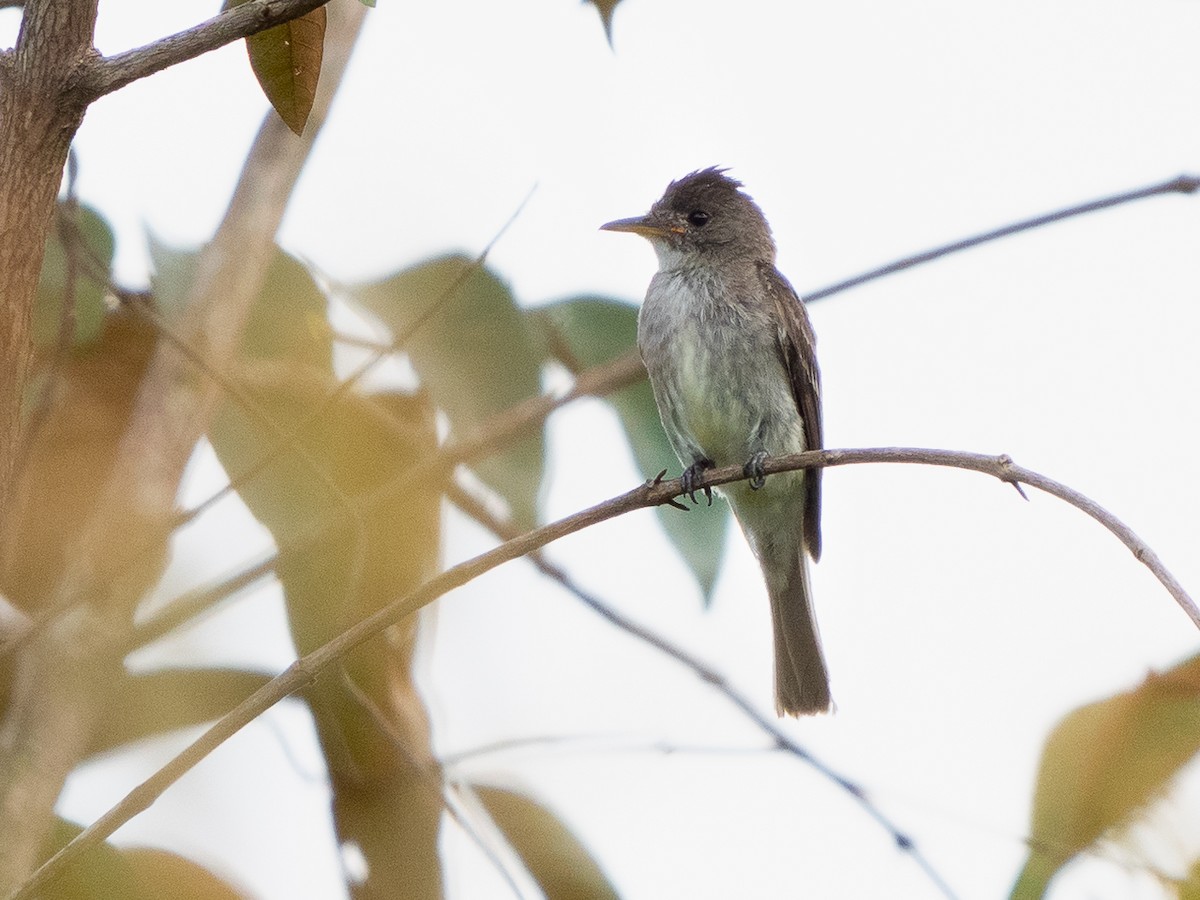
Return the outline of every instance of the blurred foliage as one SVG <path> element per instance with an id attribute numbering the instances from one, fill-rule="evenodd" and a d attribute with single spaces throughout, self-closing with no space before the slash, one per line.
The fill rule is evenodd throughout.
<path id="1" fill-rule="evenodd" d="M 1176 886 L 1176 895 L 1179 900 L 1200 900 L 1200 860 L 1196 860 L 1191 865 L 1184 879 Z"/>
<path id="2" fill-rule="evenodd" d="M 469 439 L 515 405 L 540 393 L 543 353 L 508 287 L 491 271 L 462 255 L 440 257 L 404 270 L 384 280 L 357 288 L 353 296 L 390 328 L 397 346 L 402 347 L 436 405 L 447 414 L 454 439 Z M 470 464 L 484 482 L 507 502 L 512 519 L 523 528 L 532 528 L 536 520 L 537 500 L 543 477 L 544 440 L 539 430 Z"/>
<path id="3" fill-rule="evenodd" d="M 340 387 L 332 372 L 332 340 L 323 298 L 303 268 L 280 253 L 251 315 L 243 344 L 244 364 L 230 376 L 239 399 L 225 402 L 209 433 L 214 449 L 252 512 L 271 532 L 281 550 L 276 568 L 298 652 L 307 654 L 353 624 L 419 586 L 436 572 L 439 547 L 440 484 L 421 482 L 394 496 L 385 492 L 415 466 L 432 458 L 437 448 L 434 411 L 425 394 L 390 393 L 370 396 Z M 350 885 L 354 897 L 440 897 L 441 883 L 437 846 L 442 806 L 440 774 L 433 756 L 426 713 L 410 676 L 418 623 L 415 616 L 353 651 L 336 670 L 323 672 L 306 694 L 324 751 L 333 793 L 333 815 L 341 842 L 356 845 L 367 861 L 368 878 Z"/>
<path id="4" fill-rule="evenodd" d="M 1200 750 L 1200 656 L 1191 658 L 1163 673 L 1151 673 L 1138 688 L 1082 707 L 1065 716 L 1050 734 L 1043 750 L 1032 815 L 1029 858 L 1010 895 L 1016 900 L 1032 900 L 1043 896 L 1052 878 L 1073 857 L 1130 824 L 1147 805 L 1165 792 L 1170 782 Z"/>
<path id="5" fill-rule="evenodd" d="M 133 900 L 148 900 L 138 886 L 136 876 L 131 865 L 118 848 L 105 842 L 84 854 L 78 864 L 67 870 L 54 886 L 54 900 L 99 900 L 117 897 Z M 83 831 L 80 826 L 62 819 L 56 819 L 45 852 L 47 858 Z"/>
<path id="6" fill-rule="evenodd" d="M 268 359 L 285 361 L 333 374 L 333 334 L 329 319 L 328 300 L 307 268 L 294 257 L 276 247 L 258 297 L 250 310 L 242 338 L 242 354 L 248 359 Z M 196 273 L 198 251 L 169 246 L 150 236 L 150 253 L 154 269 L 152 284 L 156 308 L 169 320 L 178 319 Z"/>
<path id="7" fill-rule="evenodd" d="M 197 864 L 174 853 L 151 848 L 120 848 L 105 842 L 89 851 L 55 883 L 53 893 L 44 895 L 59 900 L 160 900 L 168 897 L 172 900 L 242 900 L 247 896 Z M 50 856 L 82 831 L 79 825 L 57 818 L 45 854 Z"/>
<path id="8" fill-rule="evenodd" d="M 92 753 L 106 752 L 135 741 L 178 729 L 202 724 L 219 718 L 271 680 L 272 674 L 229 669 L 183 667 L 122 675 L 117 688 L 117 695 L 109 713 L 101 721 L 93 742 Z"/>
<path id="9" fill-rule="evenodd" d="M 372 497 L 437 450 L 432 408 L 422 395 L 373 398 L 350 392 L 335 393 L 336 381 L 311 367 L 261 359 L 241 371 L 234 382 L 259 412 L 253 415 L 237 403 L 226 403 L 209 434 L 221 461 L 231 474 L 250 470 L 284 440 L 292 446 L 238 489 L 243 499 L 282 547 L 277 568 L 297 649 L 306 654 L 381 607 L 411 591 L 435 572 L 439 546 L 439 485 L 424 483 L 378 503 Z M 364 854 L 370 875 L 365 883 L 351 886 L 355 896 L 439 897 L 440 883 L 437 847 L 442 801 L 424 708 L 410 677 L 417 622 L 415 616 L 351 652 L 339 669 L 324 671 L 306 694 L 324 751 L 333 789 L 334 814 L 341 842 L 353 842 Z M 314 537 L 315 524 L 327 527 Z"/>
<path id="10" fill-rule="evenodd" d="M 325 7 L 321 6 L 300 17 L 249 36 L 246 40 L 247 50 L 252 69 L 266 97 L 286 125 L 297 135 L 302 133 L 313 105 L 321 67 L 327 16 Z M 225 0 L 223 10 L 239 6 L 247 0 Z"/>
<path id="11" fill-rule="evenodd" d="M 543 806 L 525 795 L 496 787 L 474 786 L 474 790 L 484 804 L 493 820 L 518 855 L 548 900 L 616 900 L 618 894 L 586 849 L 558 817 Z"/>
<path id="12" fill-rule="evenodd" d="M 176 854 L 153 848 L 126 848 L 121 850 L 121 855 L 132 870 L 136 884 L 142 895 L 150 900 L 169 898 L 173 900 L 249 900 L 250 895 L 236 889 L 196 863 Z M 110 898 L 120 895 L 110 894 Z"/>
<path id="13" fill-rule="evenodd" d="M 545 341 L 561 362 L 576 373 L 609 361 L 629 352 L 636 346 L 637 307 L 599 297 L 580 297 L 553 303 L 539 308 L 530 315 L 545 334 Z M 695 577 L 706 603 L 710 600 L 722 560 L 730 513 L 728 505 L 718 498 L 710 508 L 702 503 L 688 515 L 672 507 L 660 506 L 657 511 L 661 524 Z M 653 478 L 665 468 L 670 472 L 678 471 L 679 463 L 661 425 L 652 390 L 647 379 L 605 397 L 619 416 L 638 467 L 645 478 Z"/>
<path id="14" fill-rule="evenodd" d="M 128 424 L 137 392 L 158 338 L 153 326 L 133 308 L 123 308 L 107 316 L 97 337 L 70 350 L 53 373 L 46 374 L 35 398 L 9 508 L 3 519 L 3 564 L 0 568 L 0 592 L 28 613 L 43 609 L 52 602 L 51 590 L 72 557 L 72 548 L 106 484 Z M 151 554 L 138 580 L 148 589 L 161 571 L 162 558 Z"/>
<path id="15" fill-rule="evenodd" d="M 47 242 L 33 310 L 33 339 L 40 350 L 57 348 L 66 324 L 65 349 L 92 341 L 99 336 L 105 313 L 105 300 L 115 245 L 113 232 L 105 220 L 92 208 L 63 202 L 59 206 L 56 222 Z M 64 307 L 69 319 L 64 321 Z"/>

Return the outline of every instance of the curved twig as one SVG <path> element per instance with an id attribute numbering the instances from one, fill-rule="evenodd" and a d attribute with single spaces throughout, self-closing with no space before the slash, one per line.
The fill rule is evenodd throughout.
<path id="1" fill-rule="evenodd" d="M 320 671 L 375 635 L 439 597 L 502 564 L 539 549 L 556 540 L 625 513 L 667 503 L 684 493 L 680 479 L 665 481 L 656 479 L 600 504 L 524 534 L 442 572 L 405 597 L 400 597 L 305 656 L 212 725 L 207 731 L 45 862 L 11 899 L 31 900 L 84 851 L 102 842 L 121 825 L 145 809 L 171 785 L 226 740 L 280 700 L 310 684 Z M 1009 456 L 911 448 L 874 448 L 814 451 L 766 459 L 762 470 L 768 474 L 800 469 L 871 463 L 921 464 L 965 469 L 990 475 L 1006 483 L 1029 485 L 1059 498 L 1089 515 L 1111 532 L 1148 567 L 1199 628 L 1200 610 L 1153 552 L 1128 526 L 1086 496 L 1052 479 L 1014 464 Z M 709 470 L 695 489 L 738 481 L 746 477 L 741 465 Z M 304 552 L 303 541 L 288 552 Z"/>

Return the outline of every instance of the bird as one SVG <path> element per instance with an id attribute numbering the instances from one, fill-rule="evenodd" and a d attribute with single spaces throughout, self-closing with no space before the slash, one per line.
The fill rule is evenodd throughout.
<path id="1" fill-rule="evenodd" d="M 823 448 L 821 386 L 813 330 L 802 300 L 776 266 L 776 247 L 768 222 L 757 204 L 723 168 L 709 167 L 674 180 L 646 215 L 607 222 L 602 230 L 633 233 L 648 239 L 659 261 L 638 316 L 637 340 L 664 430 L 683 467 L 683 491 L 696 504 L 697 482 L 707 469 L 742 464 L 746 479 L 720 487 L 762 569 L 770 604 L 774 641 L 774 686 L 777 715 L 804 716 L 828 711 L 832 705 L 829 678 L 814 611 L 808 561 L 820 559 L 821 469 L 815 468 L 763 476 L 763 462 L 767 457 Z"/>

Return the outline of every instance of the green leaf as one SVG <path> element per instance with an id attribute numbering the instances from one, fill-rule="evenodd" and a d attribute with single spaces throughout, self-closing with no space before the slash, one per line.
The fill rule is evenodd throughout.
<path id="1" fill-rule="evenodd" d="M 1165 790 L 1171 780 L 1200 750 L 1200 655 L 1184 662 L 1164 673 L 1153 673 L 1136 689 L 1082 707 L 1065 716 L 1051 733 L 1044 747 L 1035 795 L 1031 827 L 1031 853 L 1010 895 L 1017 900 L 1041 898 L 1054 875 L 1073 857 L 1109 834 L 1132 823 L 1138 813 Z"/>
<path id="2" fill-rule="evenodd" d="M 496 787 L 474 786 L 475 790 L 495 823 L 518 854 L 548 900 L 617 900 L 618 895 L 595 860 L 574 834 L 551 811 L 525 795 Z"/>
<path id="3" fill-rule="evenodd" d="M 546 333 L 548 343 L 570 368 L 583 369 L 601 365 L 636 348 L 637 308 L 628 304 L 598 297 L 580 297 L 561 301 L 542 307 L 530 314 Z M 722 559 L 730 514 L 728 504 L 718 500 L 710 508 L 704 505 L 693 507 L 687 515 L 676 509 L 662 506 L 657 510 L 661 524 L 695 577 L 706 603 L 710 601 Z M 613 393 L 606 398 L 620 418 L 638 467 L 646 478 L 653 478 L 664 469 L 679 472 L 680 465 L 662 427 L 650 384 L 644 380 Z"/>
<path id="4" fill-rule="evenodd" d="M 328 317 L 328 301 L 305 266 L 289 254 L 277 249 L 267 272 L 263 287 L 251 311 L 243 336 L 243 353 L 247 358 L 288 360 L 333 374 L 333 336 Z"/>
<path id="5" fill-rule="evenodd" d="M 242 354 L 245 358 L 287 360 L 333 374 L 333 334 L 328 318 L 328 301 L 305 266 L 289 254 L 276 247 L 262 286 L 243 331 Z M 152 283 L 156 304 L 169 320 L 178 319 L 196 274 L 199 251 L 170 247 L 149 235 L 150 252 L 155 271 Z"/>
<path id="6" fill-rule="evenodd" d="M 107 222 L 92 208 L 80 205 L 74 212 L 65 204 L 59 204 L 58 227 L 53 227 L 47 242 L 33 309 L 33 338 L 39 348 L 53 348 L 58 344 L 62 318 L 64 297 L 72 294 L 74 325 L 70 343 L 78 345 L 92 342 L 100 334 L 106 309 L 105 300 L 115 245 L 113 232 Z"/>
<path id="7" fill-rule="evenodd" d="M 355 297 L 390 327 L 437 406 L 448 415 L 453 436 L 461 440 L 518 403 L 539 393 L 543 355 L 508 287 L 492 273 L 465 256 L 453 255 L 422 263 L 383 281 L 356 288 Z M 484 482 L 508 502 L 513 520 L 524 529 L 534 525 L 544 462 L 543 438 L 540 431 L 470 464 Z"/>
<path id="8" fill-rule="evenodd" d="M 372 8 L 376 8 L 376 0 L 360 0 L 365 7 Z"/>
<path id="9" fill-rule="evenodd" d="M 250 62 L 255 75 L 268 100 L 285 123 L 297 135 L 301 134 L 312 108 L 321 67 L 327 10 L 321 5 L 305 15 L 250 36 L 246 40 Z M 238 7 L 247 0 L 226 0 L 223 9 Z"/>
<path id="10" fill-rule="evenodd" d="M 272 675 L 231 669 L 197 668 L 178 668 L 128 675 L 122 679 L 116 701 L 101 722 L 92 747 L 92 753 L 104 752 L 134 741 L 213 720 L 227 713 L 256 690 L 271 680 Z"/>

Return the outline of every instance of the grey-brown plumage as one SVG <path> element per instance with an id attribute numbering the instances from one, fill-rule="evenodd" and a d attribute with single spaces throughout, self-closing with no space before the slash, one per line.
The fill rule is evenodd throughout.
<path id="1" fill-rule="evenodd" d="M 777 474 L 764 481 L 760 466 L 764 457 L 822 448 L 820 385 L 812 328 L 797 293 L 775 267 L 775 244 L 761 210 L 722 169 L 708 168 L 672 182 L 647 215 L 608 223 L 603 229 L 637 233 L 650 240 L 660 261 L 639 316 L 638 342 L 667 435 L 683 465 L 685 487 L 707 468 L 743 463 L 753 478 L 722 488 L 762 568 L 771 603 L 774 630 L 776 703 L 779 714 L 800 715 L 826 711 L 831 703 L 827 672 L 812 606 L 807 558 L 820 556 L 820 469 Z"/>

